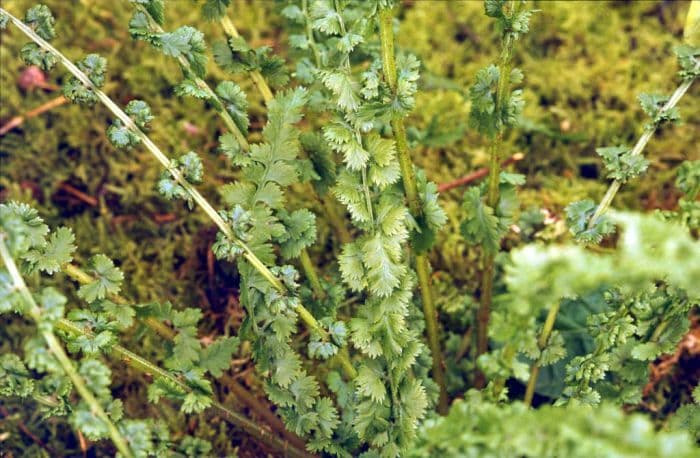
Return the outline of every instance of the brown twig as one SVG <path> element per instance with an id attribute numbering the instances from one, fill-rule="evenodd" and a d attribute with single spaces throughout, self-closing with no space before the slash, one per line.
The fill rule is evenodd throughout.
<path id="1" fill-rule="evenodd" d="M 58 187 L 79 200 L 90 206 L 95 207 L 99 204 L 97 198 L 91 196 L 78 189 L 67 182 L 62 182 Z"/>
<path id="2" fill-rule="evenodd" d="M 48 452 L 50 456 L 55 456 L 55 451 L 43 441 L 28 429 L 28 428 L 21 420 L 17 420 L 17 425 L 18 429 L 23 433 L 30 439 Z M 0 405 L 0 415 L 4 418 L 9 418 L 11 414 L 4 406 Z"/>
<path id="3" fill-rule="evenodd" d="M 82 433 L 79 429 L 75 429 L 79 439 L 80 448 L 82 452 L 84 458 L 88 457 L 87 456 L 88 446 L 87 441 Z"/>
<path id="4" fill-rule="evenodd" d="M 469 349 L 471 343 L 473 332 L 473 327 L 472 325 L 463 336 L 461 343 L 455 356 L 455 362 L 459 362 L 462 359 Z"/>
<path id="5" fill-rule="evenodd" d="M 68 101 L 65 97 L 61 95 L 43 104 L 38 107 L 27 112 L 23 115 L 13 117 L 6 123 L 0 127 L 0 136 L 4 135 L 11 130 L 22 125 L 25 120 L 35 117 L 45 112 L 62 105 L 66 104 Z"/>
<path id="6" fill-rule="evenodd" d="M 221 383 L 227 386 L 236 399 L 240 401 L 244 404 L 252 411 L 259 415 L 274 431 L 281 435 L 290 443 L 304 450 L 305 445 L 304 441 L 298 436 L 287 430 L 284 424 L 279 417 L 272 412 L 270 408 L 257 398 L 241 384 L 233 378 L 227 375 L 220 378 Z"/>
<path id="7" fill-rule="evenodd" d="M 489 174 L 489 167 L 483 167 L 469 174 L 452 181 L 438 185 L 438 191 L 443 192 L 465 185 L 485 177 Z M 522 160 L 525 154 L 517 153 L 502 162 L 502 168 Z"/>

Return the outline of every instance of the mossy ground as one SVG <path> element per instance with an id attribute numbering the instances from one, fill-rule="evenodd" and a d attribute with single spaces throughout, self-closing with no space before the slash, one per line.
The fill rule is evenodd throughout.
<path id="1" fill-rule="evenodd" d="M 238 304 L 236 276 L 231 266 L 213 262 L 207 254 L 216 231 L 202 213 L 163 201 L 153 189 L 161 168 L 144 150 L 116 152 L 106 139 L 105 128 L 112 119 L 106 109 L 64 105 L 29 120 L 0 139 L 0 200 L 19 199 L 33 202 L 50 225 L 66 225 L 75 229 L 80 263 L 98 251 L 116 259 L 126 274 L 125 295 L 139 302 L 171 300 L 176 306 L 199 306 L 207 313 L 199 336 L 235 331 L 243 312 Z M 503 150 L 504 157 L 519 152 L 526 156 L 515 168 L 528 176 L 522 195 L 525 208 L 543 208 L 557 221 L 565 204 L 583 197 L 599 198 L 607 185 L 595 147 L 634 142 L 646 121 L 635 97 L 642 92 L 670 93 L 675 87 L 676 64 L 671 48 L 680 41 L 687 2 L 648 1 L 532 2 L 539 11 L 531 22 L 531 30 L 518 45 L 514 63 L 524 71 L 525 123 L 509 134 Z M 469 105 L 465 94 L 477 70 L 498 57 L 497 32 L 477 1 L 405 1 L 401 15 L 400 46 L 418 55 L 423 63 L 422 91 L 409 122 L 416 140 L 412 153 L 416 163 L 437 183 L 444 183 L 487 164 L 486 140 L 467 127 Z M 94 51 L 109 59 L 107 93 L 123 106 L 134 97 L 147 100 L 156 116 L 151 136 L 171 157 L 195 149 L 205 160 L 206 180 L 202 192 L 217 203 L 216 187 L 237 177 L 216 152 L 217 138 L 223 127 L 214 110 L 197 101 L 173 96 L 172 87 L 179 79 L 177 64 L 129 37 L 127 26 L 131 10 L 128 2 L 45 0 L 57 18 L 57 47 L 74 60 Z M 680 105 L 685 124 L 658 132 L 645 153 L 652 163 L 644 178 L 625 188 L 614 203 L 618 207 L 648 210 L 675 206 L 674 169 L 683 160 L 700 158 L 700 103 L 696 84 Z M 462 187 L 441 196 L 450 218 L 431 256 L 446 328 L 451 331 L 450 352 L 456 347 L 455 337 L 464 331 L 466 313 L 478 294 L 478 252 L 464 243 L 458 232 Z M 216 450 L 255 456 L 261 448 L 219 420 L 205 421 L 205 416 L 185 418 L 169 405 L 148 406 L 145 402 L 145 377 L 115 365 L 115 395 L 125 400 L 127 416 L 165 418 L 176 431 L 188 431 L 213 441 Z M 30 408 L 3 401 L 12 418 L 1 422 L 2 448 L 14 455 L 39 452 L 39 445 L 15 429 L 19 419 L 42 440 L 59 455 L 81 453 L 77 434 L 61 421 L 46 422 L 31 413 Z M 24 68 L 18 56 L 25 38 L 12 28 L 2 32 L 0 48 L 0 124 L 59 95 L 48 90 L 21 90 L 17 81 Z M 268 44 L 285 56 L 286 40 L 272 2 L 234 1 L 230 15 L 243 35 L 255 45 Z M 211 42 L 224 36 L 218 25 L 204 23 L 191 1 L 169 1 L 165 28 L 196 24 Z M 0 327 L 0 351 L 20 351 L 27 326 L 16 318 Z M 247 78 L 233 77 L 246 91 L 252 104 L 251 141 L 255 141 L 265 120 L 262 100 Z M 155 337 L 137 330 L 123 342 L 157 361 L 162 355 L 162 344 Z M 243 349 L 236 370 L 245 384 L 259 393 L 256 379 Z M 328 260 L 329 231 L 323 222 L 319 224 L 319 242 L 311 252 L 322 262 Z M 567 238 L 564 226 L 555 222 L 541 235 L 553 239 Z M 19 16 L 33 1 L 5 1 L 2 6 Z M 213 83 L 228 78 L 210 62 L 208 80 Z M 55 69 L 47 79 L 59 85 L 66 76 L 62 69 Z M 306 205 L 302 188 L 292 195 L 292 205 Z M 220 398 L 237 405 L 224 386 L 218 387 Z M 71 283 L 58 274 L 54 281 L 66 290 Z M 87 200 L 67 190 L 66 184 L 85 193 Z M 512 233 L 511 244 L 523 238 Z"/>

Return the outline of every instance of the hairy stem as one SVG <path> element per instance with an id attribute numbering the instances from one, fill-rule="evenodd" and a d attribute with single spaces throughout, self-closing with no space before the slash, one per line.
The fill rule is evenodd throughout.
<path id="1" fill-rule="evenodd" d="M 495 252 L 483 251 L 483 268 L 480 305 L 477 311 L 477 331 L 475 359 L 488 351 L 488 326 L 490 317 L 493 293 L 494 270 Z M 489 172 L 487 186 L 487 205 L 494 209 L 498 206 L 499 199 L 499 190 L 501 166 L 500 167 L 502 145 L 504 133 L 504 129 L 502 125 L 496 134 L 491 140 L 489 147 Z M 501 53 L 498 64 L 499 75 L 494 112 L 501 113 L 509 97 L 510 85 L 509 79 L 512 53 L 514 41 L 512 34 L 505 34 Z M 482 372 L 477 370 L 474 384 L 478 388 L 484 388 L 486 380 Z"/>
<path id="2" fill-rule="evenodd" d="M 545 348 L 549 341 L 556 319 L 560 306 L 560 302 L 556 302 L 549 310 L 542 331 L 538 340 L 538 346 L 541 353 Z M 541 362 L 541 354 L 537 361 L 533 364 L 528 382 L 524 399 L 524 403 L 528 406 L 531 405 L 533 398 Z"/>
<path id="3" fill-rule="evenodd" d="M 438 412 L 446 415 L 448 408 L 448 402 L 441 350 L 438 331 L 438 315 L 434 304 L 430 276 L 430 265 L 426 253 L 416 253 L 416 267 L 423 308 L 429 347 L 432 354 L 432 361 L 433 377 L 439 388 Z M 403 118 L 399 114 L 392 117 L 391 124 L 396 144 L 404 190 L 410 212 L 416 219 L 422 215 L 422 206 L 419 198 L 415 173 L 408 146 L 405 124 Z M 393 93 L 397 92 L 398 77 L 394 46 L 393 19 L 393 11 L 389 9 L 380 9 L 379 16 L 382 63 L 384 76 Z"/>
<path id="4" fill-rule="evenodd" d="M 90 411 L 106 425 L 112 441 L 119 452 L 126 457 L 133 457 L 127 442 L 116 426 L 111 420 L 74 366 L 50 327 L 42 325 L 41 310 L 27 287 L 5 243 L 6 234 L 0 232 L 0 255 L 12 279 L 14 289 L 19 293 L 27 308 L 27 313 L 36 323 L 53 356 L 57 359 L 63 370 L 69 378 L 84 401 L 88 404 Z M 59 325 L 55 326 L 60 329 Z"/>
<path id="5" fill-rule="evenodd" d="M 589 221 L 588 227 L 592 228 L 597 220 L 608 210 L 616 194 L 619 190 L 622 184 L 619 180 L 613 180 L 603 198 L 596 209 L 594 214 Z M 686 79 L 680 84 L 666 103 L 660 110 L 660 114 L 666 113 L 675 107 L 688 90 L 695 79 Z M 640 137 L 630 153 L 633 156 L 640 155 L 655 132 L 658 126 L 654 123 L 653 127 L 645 129 L 644 133 Z"/>
<path id="6" fill-rule="evenodd" d="M 185 179 L 177 168 L 173 166 L 170 160 L 146 134 L 134 123 L 132 119 L 87 77 L 80 69 L 55 48 L 39 36 L 29 27 L 1 7 L 0 12 L 6 14 L 17 28 L 43 49 L 54 55 L 82 84 L 91 89 L 101 103 L 107 107 L 141 142 L 146 148 L 161 164 L 222 232 L 226 237 L 239 245 L 244 251 L 243 256 L 274 288 L 283 293 L 287 293 L 287 289 L 279 279 L 275 277 L 269 269 L 252 251 L 244 242 L 236 237 L 232 230 L 207 200 Z M 303 305 L 299 304 L 296 309 L 306 326 L 324 335 L 328 334 Z M 347 372 L 347 368 L 353 368 L 349 359 L 343 362 L 343 366 L 346 370 L 346 376 L 353 378 L 357 375 L 356 371 Z M 346 357 L 340 355 L 341 360 Z"/>

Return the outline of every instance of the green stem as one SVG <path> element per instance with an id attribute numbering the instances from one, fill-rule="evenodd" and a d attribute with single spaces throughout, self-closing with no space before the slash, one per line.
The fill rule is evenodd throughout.
<path id="1" fill-rule="evenodd" d="M 308 279 L 315 296 L 318 299 L 322 299 L 326 297 L 326 293 L 321 284 L 313 263 L 309 256 L 308 251 L 304 249 L 300 254 L 300 261 Z"/>
<path id="2" fill-rule="evenodd" d="M 483 271 L 480 304 L 477 314 L 477 331 L 475 359 L 488 351 L 488 327 L 492 305 L 495 253 L 484 250 L 483 256 Z M 487 205 L 494 209 L 498 206 L 499 199 L 499 190 L 501 166 L 500 161 L 504 133 L 504 129 L 502 125 L 491 141 L 489 147 L 489 173 L 487 185 Z M 499 75 L 494 112 L 501 113 L 508 99 L 510 90 L 510 63 L 514 41 L 512 34 L 505 33 L 501 54 L 498 63 Z M 474 381 L 477 388 L 484 388 L 486 380 L 482 372 L 478 370 Z"/>
<path id="3" fill-rule="evenodd" d="M 610 185 L 594 214 L 589 221 L 589 228 L 593 227 L 598 219 L 608 210 L 616 194 L 619 190 L 622 183 L 615 179 Z M 661 109 L 659 113 L 662 114 L 669 111 L 675 107 L 688 90 L 695 79 L 687 79 L 680 84 L 666 103 Z M 645 129 L 644 133 L 640 137 L 630 153 L 632 156 L 641 155 L 644 149 L 657 129 L 658 125 L 654 124 L 652 128 Z"/>
<path id="4" fill-rule="evenodd" d="M 307 40 L 312 51 L 314 55 L 316 67 L 320 68 L 321 64 L 321 60 L 320 53 L 317 46 L 313 32 L 311 21 L 307 20 L 305 22 L 305 29 Z M 306 18 L 310 17 L 308 6 L 308 0 L 302 0 L 302 10 Z"/>
<path id="5" fill-rule="evenodd" d="M 234 135 L 242 150 L 247 151 L 251 148 L 245 137 L 238 127 L 233 119 L 226 109 L 224 105 L 214 91 L 202 78 L 195 76 L 195 72 L 193 71 L 190 63 L 184 55 L 180 55 L 177 59 L 180 64 L 183 68 L 187 69 L 193 80 L 197 86 L 208 94 L 209 99 L 213 101 L 219 115 L 224 122 L 228 130 Z M 149 25 L 152 30 L 158 33 L 164 33 L 164 30 L 155 21 L 145 7 L 137 3 L 136 8 L 149 18 Z"/>
<path id="6" fill-rule="evenodd" d="M 439 388 L 438 412 L 445 415 L 448 410 L 448 400 L 439 337 L 438 314 L 434 304 L 430 278 L 430 265 L 426 254 L 416 253 L 416 267 L 423 308 L 429 347 L 432 354 L 432 361 L 433 377 Z M 404 119 L 398 114 L 392 117 L 391 124 L 394 135 L 405 194 L 409 209 L 414 218 L 420 219 L 422 212 L 422 206 L 419 197 L 414 167 L 410 155 Z M 385 80 L 395 95 L 397 91 L 398 78 L 394 45 L 393 20 L 393 11 L 389 8 L 380 10 L 379 17 L 382 63 Z"/>
<path id="7" fill-rule="evenodd" d="M 549 310 L 538 341 L 538 346 L 541 352 L 545 349 L 549 341 L 556 319 L 560 306 L 560 302 L 556 302 Z M 525 405 L 530 406 L 532 402 L 541 363 L 541 354 L 540 356 L 531 368 L 531 373 L 528 382 L 524 399 Z"/>
<path id="8" fill-rule="evenodd" d="M 127 442 L 118 429 L 108 416 L 98 401 L 91 392 L 67 355 L 52 330 L 46 326 L 42 325 L 41 311 L 27 287 L 5 243 L 6 234 L 0 232 L 0 254 L 13 282 L 13 289 L 18 291 L 27 308 L 27 312 L 37 325 L 52 354 L 56 358 L 82 398 L 88 405 L 91 412 L 107 426 L 112 441 L 119 452 L 126 457 L 133 457 Z"/>
<path id="9" fill-rule="evenodd" d="M 281 281 L 275 277 L 269 269 L 252 251 L 244 242 L 236 237 L 232 230 L 206 199 L 185 179 L 177 168 L 172 165 L 170 160 L 146 134 L 135 124 L 131 118 L 102 91 L 94 85 L 90 79 L 68 59 L 54 47 L 39 36 L 28 26 L 1 7 L 0 12 L 6 14 L 17 28 L 43 49 L 53 54 L 82 84 L 91 89 L 101 103 L 106 107 L 137 137 L 150 153 L 154 156 L 176 181 L 208 216 L 225 236 L 239 245 L 244 251 L 243 257 L 277 290 L 286 294 L 287 290 Z M 304 322 L 310 329 L 320 329 L 323 334 L 327 334 L 316 320 L 301 303 L 297 307 L 297 311 Z M 343 361 L 343 367 L 352 367 L 351 361 Z M 348 377 L 354 378 L 356 372 L 346 373 Z"/>

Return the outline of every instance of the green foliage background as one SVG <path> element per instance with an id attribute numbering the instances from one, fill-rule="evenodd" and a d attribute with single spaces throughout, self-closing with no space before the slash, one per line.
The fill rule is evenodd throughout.
<path id="1" fill-rule="evenodd" d="M 199 336 L 235 332 L 237 304 L 230 302 L 238 282 L 232 268 L 222 265 L 208 266 L 207 253 L 216 233 L 202 214 L 162 200 L 153 189 L 161 170 L 148 153 L 138 148 L 128 152 L 115 151 L 104 134 L 111 117 L 100 105 L 91 111 L 66 104 L 31 120 L 0 138 L 0 200 L 18 199 L 33 202 L 50 226 L 65 225 L 74 228 L 81 262 L 99 251 L 116 260 L 125 273 L 124 294 L 139 301 L 170 300 L 177 306 L 198 306 L 207 311 Z M 599 199 L 605 190 L 596 146 L 635 142 L 646 119 L 635 98 L 640 92 L 671 92 L 676 68 L 672 47 L 680 41 L 687 2 L 582 2 L 531 2 L 540 11 L 532 17 L 531 28 L 537 32 L 525 35 L 513 59 L 526 75 L 524 126 L 514 130 L 506 140 L 506 152 L 527 154 L 516 168 L 528 177 L 521 193 L 525 207 L 546 208 L 556 219 L 542 236 L 554 239 L 567 237 L 561 218 L 565 204 L 584 197 Z M 486 139 L 467 127 L 469 109 L 466 94 L 477 70 L 495 59 L 498 51 L 498 31 L 484 15 L 481 1 L 404 1 L 398 45 L 418 55 L 424 65 L 416 109 L 407 122 L 414 160 L 437 183 L 447 182 L 487 164 Z M 156 117 L 150 134 L 171 157 L 193 149 L 201 154 L 207 174 L 202 193 L 213 202 L 220 201 L 215 188 L 237 178 L 214 149 L 222 126 L 214 111 L 193 99 L 181 99 L 171 94 L 180 72 L 176 63 L 128 36 L 127 25 L 132 9 L 127 1 L 84 0 L 72 2 L 46 1 L 58 20 L 56 46 L 74 61 L 91 51 L 105 55 L 109 63 L 106 92 L 122 106 L 135 97 L 149 102 Z M 624 187 L 615 205 L 632 209 L 660 208 L 675 205 L 674 168 L 684 160 L 700 158 L 700 108 L 697 83 L 680 106 L 686 124 L 658 133 L 644 154 L 652 162 L 647 176 Z M 479 285 L 477 254 L 459 235 L 462 188 L 441 195 L 450 220 L 431 255 L 445 327 L 459 333 L 465 326 L 460 318 L 472 304 L 469 294 Z M 24 91 L 17 84 L 24 67 L 18 55 L 25 38 L 15 30 L 3 34 L 0 49 L 0 123 L 58 96 L 39 89 Z M 213 441 L 216 450 L 233 450 L 226 426 L 218 422 L 188 422 L 165 405 L 147 406 L 141 375 L 120 369 L 115 388 L 125 400 L 126 414 L 141 417 L 153 413 L 173 421 L 173 430 L 186 430 Z M 241 33 L 254 45 L 269 44 L 283 57 L 288 49 L 272 1 L 235 1 L 230 13 Z M 211 42 L 224 36 L 219 26 L 205 23 L 191 1 L 171 1 L 167 11 L 168 28 L 195 23 Z M 236 77 L 251 103 L 251 141 L 259 140 L 264 117 L 263 102 L 248 78 Z M 27 325 L 19 318 L 0 329 L 0 353 L 19 348 Z M 320 218 L 318 243 L 310 250 L 320 266 L 330 257 L 329 229 Z M 95 207 L 79 201 L 60 187 L 66 182 L 98 200 Z M 141 352 L 156 359 L 163 352 L 155 338 L 145 337 Z M 20 14 L 34 1 L 3 1 L 3 7 Z M 64 433 L 73 439 L 52 446 L 70 453 L 79 447 L 71 431 Z M 225 78 L 210 58 L 208 78 L 212 83 Z M 5 445 L 21 450 L 26 438 L 14 435 Z M 31 428 L 67 428 L 62 424 L 46 425 L 37 418 Z M 291 202 L 305 200 L 302 186 L 290 195 Z M 60 84 L 66 73 L 54 70 L 48 80 Z M 173 214 L 169 222 L 155 222 L 163 214 Z M 54 280 L 64 288 L 68 283 L 58 274 Z M 246 445 L 243 433 L 233 444 Z M 246 381 L 255 388 L 256 381 L 249 376 Z"/>

